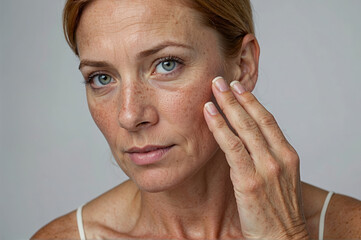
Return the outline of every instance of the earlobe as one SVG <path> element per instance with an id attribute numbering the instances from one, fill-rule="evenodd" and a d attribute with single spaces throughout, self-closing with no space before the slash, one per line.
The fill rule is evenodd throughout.
<path id="1" fill-rule="evenodd" d="M 235 79 L 241 82 L 242 86 L 248 91 L 252 91 L 255 87 L 258 77 L 258 71 L 259 59 L 260 49 L 257 40 L 253 34 L 247 34 L 243 39 L 241 48 L 237 58 L 238 64 L 238 68 L 235 75 Z"/>

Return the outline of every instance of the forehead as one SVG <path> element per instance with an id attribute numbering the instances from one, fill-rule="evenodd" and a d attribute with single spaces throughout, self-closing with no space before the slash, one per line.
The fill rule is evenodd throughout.
<path id="1" fill-rule="evenodd" d="M 77 44 L 80 56 L 89 53 L 95 47 L 104 50 L 113 50 L 120 47 L 126 48 L 128 52 L 132 50 L 138 50 L 145 49 L 154 43 L 164 40 L 174 40 L 186 42 L 190 44 L 202 46 L 201 38 L 209 40 L 209 36 L 204 35 L 214 34 L 214 31 L 202 24 L 201 15 L 197 12 L 184 4 L 184 1 L 174 0 L 95 0 L 83 11 L 77 31 Z"/>

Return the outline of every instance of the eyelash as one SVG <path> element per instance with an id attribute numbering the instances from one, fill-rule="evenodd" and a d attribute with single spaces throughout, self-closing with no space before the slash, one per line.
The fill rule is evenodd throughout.
<path id="1" fill-rule="evenodd" d="M 163 62 L 168 61 L 173 61 L 180 65 L 180 67 L 184 65 L 184 61 L 180 58 L 175 56 L 169 55 L 169 56 L 158 59 L 154 62 L 156 62 L 158 63 L 154 66 L 157 66 Z M 85 85 L 89 85 L 92 81 L 93 78 L 98 75 L 104 74 L 108 75 L 110 75 L 103 72 L 99 71 L 92 73 L 87 77 L 85 78 L 83 82 Z M 174 74 L 178 69 L 175 70 L 167 74 L 162 74 L 168 76 Z M 154 69 L 153 74 L 155 71 Z"/>
<path id="2" fill-rule="evenodd" d="M 104 74 L 108 75 L 110 75 L 100 71 L 95 71 L 97 72 L 94 72 L 90 74 L 84 78 L 82 83 L 86 85 L 87 85 L 91 84 L 92 80 L 95 76 Z"/>
<path id="3" fill-rule="evenodd" d="M 98 75 L 103 74 L 105 73 L 103 73 L 98 71 L 93 73 L 92 73 L 87 77 L 84 79 L 84 84 L 88 85 L 89 84 L 90 84 L 93 78 Z"/>
<path id="4" fill-rule="evenodd" d="M 175 56 L 169 55 L 169 56 L 161 58 L 156 60 L 157 64 L 155 65 L 156 67 L 163 62 L 169 61 L 173 61 L 180 65 L 177 69 L 174 70 L 167 74 L 161 74 L 164 75 L 168 76 L 172 75 L 177 72 L 177 70 L 184 65 L 184 61 L 180 58 Z M 154 69 L 153 74 L 155 71 Z"/>

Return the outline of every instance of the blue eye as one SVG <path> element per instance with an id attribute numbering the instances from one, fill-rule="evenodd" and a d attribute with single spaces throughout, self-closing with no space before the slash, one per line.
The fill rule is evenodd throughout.
<path id="1" fill-rule="evenodd" d="M 156 67 L 156 68 L 155 72 L 158 73 L 163 74 L 167 74 L 174 70 L 178 65 L 179 63 L 175 60 L 174 60 L 168 59 L 170 60 L 165 60 L 159 63 Z"/>
<path id="2" fill-rule="evenodd" d="M 95 87 L 99 88 L 107 85 L 113 81 L 113 78 L 110 76 L 106 74 L 96 74 L 98 75 L 90 76 L 89 78 L 92 82 Z"/>

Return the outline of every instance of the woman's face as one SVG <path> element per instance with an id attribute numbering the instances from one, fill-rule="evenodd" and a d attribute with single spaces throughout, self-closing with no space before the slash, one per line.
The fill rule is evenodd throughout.
<path id="1" fill-rule="evenodd" d="M 77 32 L 77 44 L 81 61 L 80 69 L 85 79 L 90 79 L 86 87 L 88 104 L 92 117 L 105 137 L 117 162 L 128 176 L 143 190 L 155 192 L 173 187 L 191 177 L 215 156 L 218 146 L 207 126 L 203 116 L 203 105 L 212 98 L 211 83 L 213 78 L 220 75 L 227 77 L 217 35 L 215 31 L 201 23 L 199 13 L 174 0 L 162 0 L 146 1 L 142 0 L 102 1 L 98 0 L 90 4 L 83 13 Z"/>

